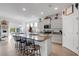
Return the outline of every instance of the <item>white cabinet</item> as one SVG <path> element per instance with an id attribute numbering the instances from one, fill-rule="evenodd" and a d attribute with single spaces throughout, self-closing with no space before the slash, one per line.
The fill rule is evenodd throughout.
<path id="1" fill-rule="evenodd" d="M 60 34 L 53 34 L 52 37 L 52 41 L 53 43 L 57 43 L 62 44 L 62 35 Z"/>
<path id="2" fill-rule="evenodd" d="M 51 22 L 51 26 L 52 30 L 54 28 L 60 28 L 61 30 L 62 26 L 62 19 L 60 18 L 58 19 L 52 19 Z"/>
<path id="3" fill-rule="evenodd" d="M 43 19 L 39 22 L 38 23 L 39 32 L 43 32 L 44 30 L 44 25 L 50 25 L 50 19 Z"/>
<path id="4" fill-rule="evenodd" d="M 78 26 L 79 22 L 79 19 L 77 18 L 78 16 L 78 11 L 75 7 L 74 5 L 74 13 L 70 15 L 66 16 L 63 15 L 62 18 L 63 16 L 63 35 L 62 40 L 63 46 L 69 49 L 78 54 L 78 50 L 79 46 L 78 43 L 79 45 L 79 33 L 78 35 L 79 31 L 79 24 Z"/>

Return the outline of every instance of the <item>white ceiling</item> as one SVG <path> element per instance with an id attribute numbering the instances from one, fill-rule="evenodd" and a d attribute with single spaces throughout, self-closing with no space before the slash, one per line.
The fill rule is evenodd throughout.
<path id="1" fill-rule="evenodd" d="M 32 21 L 36 20 L 35 21 L 39 19 L 37 18 L 48 16 L 46 15 L 50 15 L 60 12 L 65 8 L 71 5 L 72 4 L 66 3 L 3 3 L 5 4 L 1 3 L 3 4 L 0 3 L 0 16 L 3 16 L 9 18 L 6 20 L 13 21 L 11 22 L 23 23 L 27 21 Z M 22 11 L 22 8 L 26 8 L 26 11 Z M 54 10 L 55 7 L 59 8 L 57 9 L 59 10 Z M 44 12 L 43 16 L 42 14 L 41 16 L 41 12 Z"/>

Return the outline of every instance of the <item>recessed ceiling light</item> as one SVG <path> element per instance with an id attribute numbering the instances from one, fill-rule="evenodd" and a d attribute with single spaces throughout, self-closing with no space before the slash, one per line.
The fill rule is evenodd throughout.
<path id="1" fill-rule="evenodd" d="M 22 11 L 26 11 L 26 8 L 22 8 Z"/>
<path id="2" fill-rule="evenodd" d="M 41 15 L 45 14 L 43 13 L 45 12 L 41 12 Z"/>
<path id="3" fill-rule="evenodd" d="M 57 8 L 57 7 L 53 9 L 55 10 L 59 9 Z"/>

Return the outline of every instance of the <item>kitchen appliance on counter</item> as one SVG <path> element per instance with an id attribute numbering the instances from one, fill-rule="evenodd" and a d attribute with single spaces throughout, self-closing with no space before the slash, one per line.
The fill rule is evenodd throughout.
<path id="1" fill-rule="evenodd" d="M 44 29 L 44 33 L 52 33 L 51 29 Z"/>
<path id="2" fill-rule="evenodd" d="M 44 33 L 52 33 L 50 24 L 48 25 L 44 25 L 44 31 L 43 29 Z"/>

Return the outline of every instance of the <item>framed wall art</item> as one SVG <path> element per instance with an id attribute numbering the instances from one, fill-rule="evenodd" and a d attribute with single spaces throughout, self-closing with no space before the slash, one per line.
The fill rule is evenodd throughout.
<path id="1" fill-rule="evenodd" d="M 67 13 L 67 9 L 64 9 L 63 11 L 63 15 L 65 15 L 66 17 Z"/>
<path id="2" fill-rule="evenodd" d="M 75 11 L 73 10 L 74 8 L 72 4 L 71 6 L 65 9 L 64 8 L 63 15 L 67 16 L 73 13 Z"/>
<path id="3" fill-rule="evenodd" d="M 66 13 L 68 15 L 72 14 L 74 10 L 73 9 L 73 5 L 69 7 L 68 6 Z"/>

